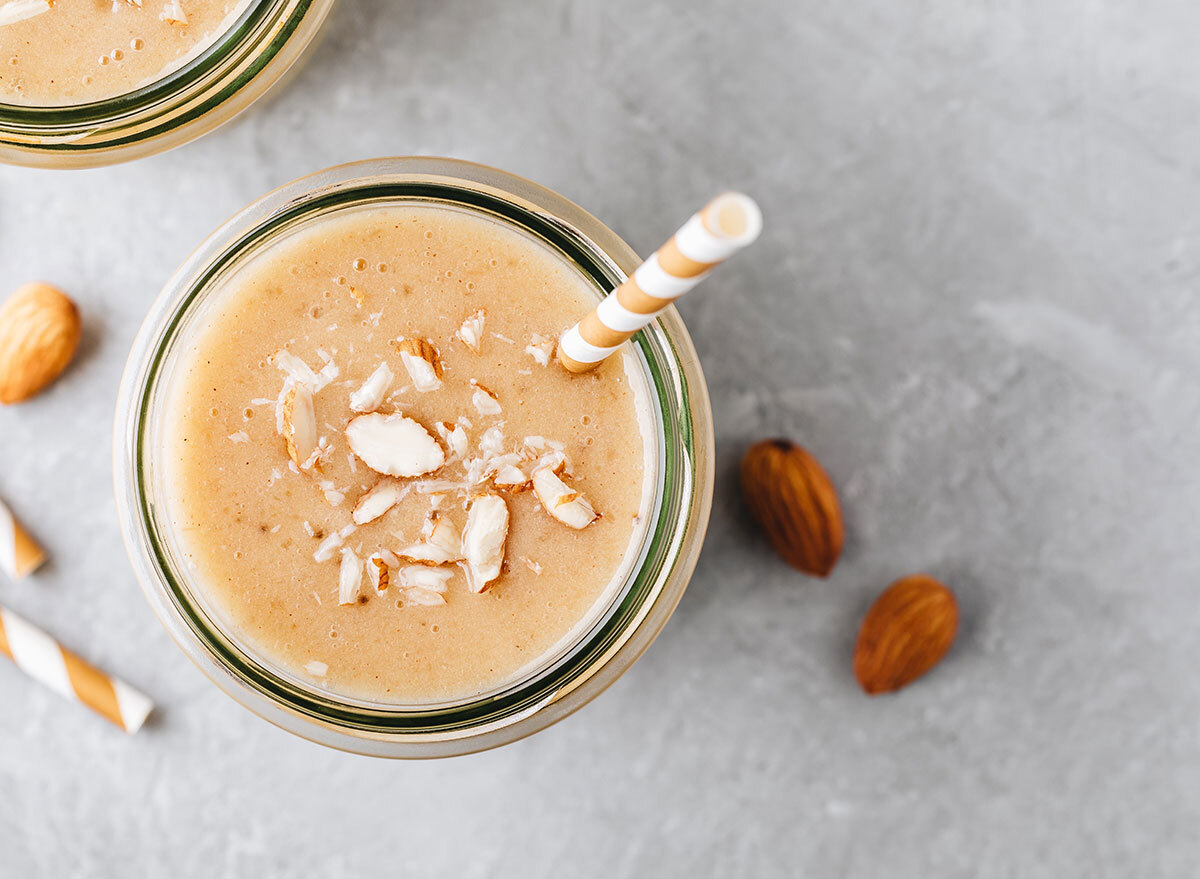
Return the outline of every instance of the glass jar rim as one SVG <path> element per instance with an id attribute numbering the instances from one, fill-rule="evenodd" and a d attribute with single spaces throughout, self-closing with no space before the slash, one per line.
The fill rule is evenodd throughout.
<path id="1" fill-rule="evenodd" d="M 172 568 L 152 507 L 147 472 L 152 463 L 146 446 L 160 374 L 182 322 L 230 262 L 303 221 L 339 208 L 410 201 L 435 201 L 490 213 L 539 237 L 588 274 L 599 289 L 615 286 L 640 262 L 613 232 L 569 201 L 531 182 L 490 168 L 447 159 L 401 158 L 372 160 L 331 168 L 292 182 L 250 205 L 211 235 L 168 282 L 140 330 L 122 381 L 116 421 L 114 473 L 120 521 L 129 554 L 152 607 L 180 646 L 223 690 L 266 719 L 308 738 L 343 749 L 387 756 L 439 756 L 483 749 L 520 738 L 559 719 L 595 696 L 631 665 L 667 621 L 690 577 L 708 519 L 712 490 L 712 423 L 707 393 L 689 337 L 673 308 L 635 339 L 659 423 L 659 485 L 642 557 L 606 615 L 552 665 L 485 697 L 431 706 L 384 706 L 336 697 L 285 677 L 237 644 L 190 599 L 185 577 Z"/>
<path id="2" fill-rule="evenodd" d="M 251 0 L 241 14 L 215 39 L 187 63 L 135 89 L 98 100 L 75 104 L 43 105 L 0 102 L 0 161 L 46 167 L 83 167 L 122 161 L 181 144 L 223 123 L 261 96 L 295 61 L 318 32 L 335 0 Z M 201 121 L 211 117 L 211 125 L 201 126 Z"/>

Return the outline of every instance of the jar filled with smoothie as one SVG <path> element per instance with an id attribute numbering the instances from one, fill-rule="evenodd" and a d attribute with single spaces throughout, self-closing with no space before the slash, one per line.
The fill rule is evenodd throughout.
<path id="1" fill-rule="evenodd" d="M 0 0 L 0 161 L 47 167 L 86 167 L 131 159 L 170 148 L 207 132 L 250 105 L 291 68 L 316 35 L 334 0 Z"/>
<path id="2" fill-rule="evenodd" d="M 130 555 L 154 610 L 186 653 L 223 689 L 264 718 L 326 745 L 383 756 L 443 756 L 504 744 L 547 726 L 592 698 L 629 667 L 662 628 L 685 588 L 699 552 L 712 494 L 711 412 L 690 339 L 671 309 L 595 369 L 576 376 L 556 362 L 556 340 L 638 265 L 637 255 L 594 218 L 551 192 L 501 172 L 450 160 L 394 159 L 343 166 L 294 182 L 248 208 L 211 236 L 170 281 L 139 335 L 121 388 L 116 443 L 117 495 Z"/>

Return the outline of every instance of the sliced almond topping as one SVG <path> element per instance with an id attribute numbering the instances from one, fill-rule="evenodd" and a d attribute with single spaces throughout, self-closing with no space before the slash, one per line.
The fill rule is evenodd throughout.
<path id="1" fill-rule="evenodd" d="M 508 466 L 518 466 L 523 463 L 522 455 L 515 453 L 497 455 L 488 459 L 485 472 L 489 477 L 494 475 L 501 469 Z"/>
<path id="2" fill-rule="evenodd" d="M 544 454 L 539 458 L 534 466 L 534 470 L 545 468 L 550 470 L 556 475 L 563 476 L 561 475 L 571 476 L 570 462 L 563 451 L 552 450 Z"/>
<path id="3" fill-rule="evenodd" d="M 353 521 L 359 525 L 367 524 L 385 514 L 408 493 L 409 487 L 393 479 L 383 479 L 367 492 L 362 495 L 356 504 L 352 514 Z"/>
<path id="4" fill-rule="evenodd" d="M 398 581 L 400 586 L 405 589 L 423 589 L 434 593 L 445 594 L 448 590 L 448 581 L 453 575 L 453 570 L 448 568 L 435 568 L 419 566 L 413 566 L 401 567 L 398 572 Z"/>
<path id="5" fill-rule="evenodd" d="M 508 464 L 499 468 L 493 477 L 493 484 L 499 489 L 511 492 L 520 492 L 530 488 L 530 477 L 516 465 Z"/>
<path id="6" fill-rule="evenodd" d="M 178 26 L 187 26 L 188 20 L 180 0 L 168 0 L 162 12 L 160 13 L 159 18 L 171 25 Z"/>
<path id="7" fill-rule="evenodd" d="M 448 590 L 447 582 L 453 575 L 453 570 L 416 566 L 401 567 L 398 573 L 398 580 L 405 605 L 436 606 L 446 604 L 444 595 Z"/>
<path id="8" fill-rule="evenodd" d="M 318 562 L 324 562 L 332 559 L 338 548 L 342 545 L 344 538 L 337 532 L 333 532 L 323 539 L 314 553 L 314 560 Z"/>
<path id="9" fill-rule="evenodd" d="M 468 439 L 465 431 L 461 425 L 443 421 L 435 425 L 440 437 L 453 454 L 460 458 L 464 457 L 468 450 Z"/>
<path id="10" fill-rule="evenodd" d="M 445 454 L 440 444 L 420 423 L 399 413 L 388 416 L 375 413 L 356 417 L 346 427 L 346 437 L 349 447 L 368 467 L 384 475 L 399 476 L 419 476 L 436 470 L 445 464 Z"/>
<path id="11" fill-rule="evenodd" d="M 428 544 L 444 551 L 454 560 L 463 559 L 463 547 L 461 533 L 453 521 L 437 510 L 432 510 L 426 522 L 425 529 L 425 539 Z"/>
<path id="12" fill-rule="evenodd" d="M 419 587 L 415 587 L 404 590 L 404 601 L 406 605 L 427 606 L 437 606 L 446 604 L 444 596 L 434 591 Z"/>
<path id="13" fill-rule="evenodd" d="M 0 26 L 9 25 L 35 16 L 50 10 L 53 5 L 53 0 L 13 0 L 0 6 Z"/>
<path id="14" fill-rule="evenodd" d="M 401 562 L 411 565 L 435 567 L 464 560 L 462 553 L 452 553 L 443 547 L 426 542 L 417 542 L 399 549 L 394 553 Z"/>
<path id="15" fill-rule="evenodd" d="M 428 480 L 423 480 L 412 483 L 414 489 L 417 493 L 429 495 L 466 490 L 469 486 L 464 482 L 457 482 L 446 479 L 430 479 Z"/>
<path id="16" fill-rule="evenodd" d="M 356 603 L 360 595 L 363 576 L 363 564 L 351 548 L 342 548 L 339 581 L 339 605 L 347 605 Z"/>
<path id="17" fill-rule="evenodd" d="M 337 378 L 339 370 L 327 353 L 320 351 L 324 364 L 320 372 L 316 372 L 301 359 L 284 348 L 269 357 L 269 361 L 283 371 L 287 377 L 297 384 L 307 384 L 314 393 L 319 392 L 331 381 Z"/>
<path id="18" fill-rule="evenodd" d="M 525 347 L 525 352 L 534 358 L 537 363 L 543 366 L 547 366 L 552 358 L 555 346 L 555 341 L 552 337 L 548 337 L 540 334 L 534 334 L 529 345 Z"/>
<path id="19" fill-rule="evenodd" d="M 466 563 L 464 567 L 469 588 L 473 592 L 482 594 L 499 575 L 504 559 L 504 550 L 509 524 L 509 513 L 505 501 L 499 495 L 489 494 L 475 498 L 470 507 L 466 526 L 463 532 L 463 546 Z"/>
<path id="20" fill-rule="evenodd" d="M 565 483 L 551 466 L 541 466 L 532 473 L 532 482 L 535 493 L 543 507 L 557 520 L 575 529 L 582 529 L 598 518 L 594 509 L 584 497 Z"/>
<path id="21" fill-rule="evenodd" d="M 383 402 L 394 377 L 392 370 L 386 363 L 381 363 L 360 388 L 352 393 L 350 397 L 350 407 L 354 412 L 366 413 L 375 411 Z"/>
<path id="22" fill-rule="evenodd" d="M 466 463 L 465 484 L 472 486 L 477 485 L 485 481 L 488 475 L 487 470 L 487 459 L 482 457 L 470 458 Z"/>
<path id="23" fill-rule="evenodd" d="M 485 311 L 481 309 L 467 317 L 455 335 L 470 349 L 476 353 L 480 353 L 485 319 Z"/>
<path id="24" fill-rule="evenodd" d="M 475 390 L 472 396 L 472 403 L 480 415 L 498 415 L 503 413 L 496 394 L 473 379 L 471 383 Z"/>
<path id="25" fill-rule="evenodd" d="M 504 446 L 504 436 L 500 426 L 493 426 L 487 430 L 480 436 L 478 445 L 480 453 L 485 457 L 490 458 L 503 454 Z"/>
<path id="26" fill-rule="evenodd" d="M 565 450 L 565 446 L 563 443 L 550 440 L 538 435 L 524 437 L 524 443 L 525 456 L 531 461 L 548 452 L 555 451 L 561 452 Z"/>
<path id="27" fill-rule="evenodd" d="M 403 364 L 408 372 L 417 391 L 426 392 L 437 390 L 442 387 L 443 366 L 436 348 L 424 339 L 402 339 L 397 341 L 396 346 Z"/>
<path id="28" fill-rule="evenodd" d="M 285 394 L 282 409 L 283 436 L 288 455 L 297 466 L 303 469 L 310 468 L 316 461 L 314 456 L 318 452 L 317 443 L 317 433 L 312 393 L 308 384 L 294 384 Z"/>
<path id="29" fill-rule="evenodd" d="M 390 576 L 389 567 L 380 551 L 367 558 L 367 572 L 368 580 L 377 595 L 384 595 L 388 590 L 390 583 Z"/>

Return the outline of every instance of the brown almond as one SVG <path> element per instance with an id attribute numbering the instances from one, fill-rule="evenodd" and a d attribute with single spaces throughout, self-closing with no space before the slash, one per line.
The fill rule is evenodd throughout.
<path id="1" fill-rule="evenodd" d="M 81 333 L 81 323 L 76 306 L 62 291 L 46 283 L 31 283 L 18 288 L 0 308 L 0 403 L 11 404 L 29 399 L 48 385 L 64 371 L 75 353 Z"/>
<path id="2" fill-rule="evenodd" d="M 443 367 L 438 350 L 428 340 L 406 338 L 396 341 L 396 350 L 401 353 L 406 353 L 425 361 L 432 367 L 437 378 L 443 378 Z"/>
<path id="3" fill-rule="evenodd" d="M 755 444 L 748 449 L 742 461 L 741 474 L 743 493 L 751 515 L 760 525 L 774 549 L 792 566 L 809 575 L 827 578 L 841 555 L 844 537 L 844 527 L 839 501 L 832 482 L 815 457 L 803 448 L 786 439 L 769 439 Z"/>
<path id="4" fill-rule="evenodd" d="M 954 593 L 931 576 L 916 574 L 897 580 L 876 599 L 864 618 L 857 638 L 853 661 L 855 675 L 863 690 L 871 695 L 898 690 L 922 676 L 941 660 L 954 642 L 958 625 L 958 608 Z"/>

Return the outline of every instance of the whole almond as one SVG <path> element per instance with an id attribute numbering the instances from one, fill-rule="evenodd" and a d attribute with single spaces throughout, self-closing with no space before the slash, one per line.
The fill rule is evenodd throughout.
<path id="1" fill-rule="evenodd" d="M 81 329 L 79 314 L 73 302 L 57 288 L 45 283 L 31 283 L 18 288 L 0 308 L 0 403 L 11 404 L 29 399 L 57 378 L 71 361 L 79 341 Z"/>
<path id="2" fill-rule="evenodd" d="M 923 675 L 941 660 L 954 641 L 958 625 L 958 608 L 954 593 L 931 576 L 916 574 L 897 580 L 879 596 L 863 618 L 854 652 L 854 673 L 863 690 L 872 695 L 900 689 Z"/>
<path id="3" fill-rule="evenodd" d="M 808 575 L 827 577 L 840 557 L 844 538 L 843 520 L 836 492 L 830 479 L 815 457 L 803 448 L 785 439 L 769 439 L 749 447 L 742 461 L 741 474 L 743 493 L 750 513 L 760 525 L 772 546 L 790 564 Z"/>

